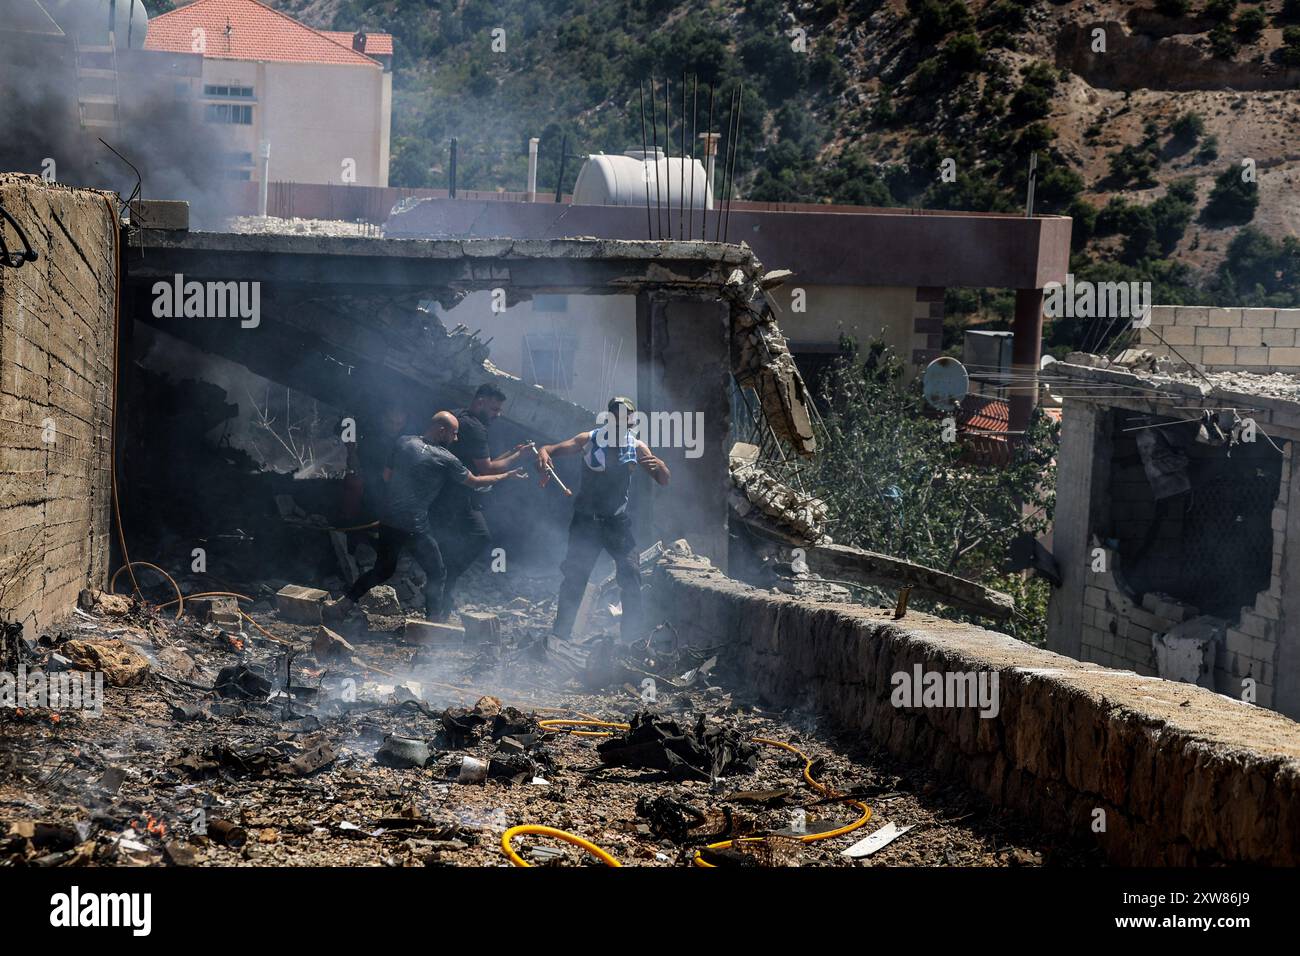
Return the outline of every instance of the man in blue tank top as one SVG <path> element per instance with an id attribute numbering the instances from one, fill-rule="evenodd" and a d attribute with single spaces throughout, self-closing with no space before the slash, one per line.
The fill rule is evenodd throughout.
<path id="1" fill-rule="evenodd" d="M 609 402 L 603 423 L 566 441 L 538 449 L 538 463 L 545 476 L 555 455 L 582 454 L 583 464 L 580 484 L 574 498 L 574 512 L 570 527 L 567 553 L 561 568 L 563 577 L 558 596 L 554 635 L 569 638 L 589 577 L 602 548 L 613 558 L 621 594 L 622 612 L 620 630 L 624 642 L 639 637 L 641 625 L 641 587 L 638 550 L 632 534 L 628 508 L 631 474 L 637 466 L 643 467 L 658 484 L 665 487 L 671 478 L 668 467 L 627 427 L 628 417 L 636 411 L 630 399 L 617 396 Z"/>

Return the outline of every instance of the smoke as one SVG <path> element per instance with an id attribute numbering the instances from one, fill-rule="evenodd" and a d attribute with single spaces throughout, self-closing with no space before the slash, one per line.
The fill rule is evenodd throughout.
<path id="1" fill-rule="evenodd" d="M 192 216 L 198 223 L 216 218 L 228 202 L 230 184 L 222 182 L 221 142 L 201 120 L 200 105 L 191 95 L 201 79 L 187 58 L 136 49 L 118 49 L 116 78 L 87 74 L 85 70 L 110 67 L 113 60 L 106 54 L 83 53 L 80 65 L 72 37 L 77 36 L 82 44 L 107 42 L 100 8 L 94 3 L 77 6 L 46 4 L 64 34 L 58 37 L 43 19 L 23 17 L 0 25 L 0 170 L 38 173 L 68 185 L 114 190 L 126 197 L 137 187 L 136 173 L 98 140 L 102 137 L 139 169 L 144 197 L 188 200 L 192 205 Z M 78 103 L 90 96 L 116 96 L 119 123 L 114 127 L 83 126 L 83 108 L 88 118 L 112 116 L 112 103 Z M 47 32 L 24 32 L 14 27 L 34 26 Z M 133 44 L 141 43 L 137 24 Z"/>

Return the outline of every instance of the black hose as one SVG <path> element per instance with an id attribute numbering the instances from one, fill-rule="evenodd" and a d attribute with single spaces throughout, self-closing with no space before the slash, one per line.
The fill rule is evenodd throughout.
<path id="1" fill-rule="evenodd" d="M 24 251 L 11 253 L 4 239 L 3 225 L 0 223 L 0 266 L 8 267 L 17 269 L 29 262 L 36 262 L 40 255 L 32 247 L 24 230 L 18 222 L 4 207 L 0 205 L 0 217 L 12 225 L 24 245 Z"/>

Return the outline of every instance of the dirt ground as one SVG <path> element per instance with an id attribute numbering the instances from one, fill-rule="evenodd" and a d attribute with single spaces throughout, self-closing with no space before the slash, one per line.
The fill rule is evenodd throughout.
<path id="1" fill-rule="evenodd" d="M 226 630 L 166 611 L 78 612 L 59 633 L 44 636 L 26 662 L 32 669 L 70 640 L 121 640 L 151 662 L 138 686 L 105 688 L 103 714 L 0 709 L 0 866 L 124 865 L 273 866 L 509 866 L 499 842 L 506 828 L 528 823 L 560 828 L 593 841 L 625 865 L 690 866 L 702 845 L 744 835 L 778 834 L 739 844 L 720 864 L 843 866 L 1028 866 L 1096 863 L 1089 854 L 1035 834 L 956 787 L 835 734 L 808 714 L 770 711 L 747 697 L 728 674 L 725 648 L 701 663 L 702 653 L 646 647 L 627 658 L 666 673 L 649 691 L 645 676 L 590 694 L 570 662 L 543 648 L 545 605 L 517 599 L 496 609 L 504 625 L 500 646 L 413 645 L 389 629 L 400 621 L 364 616 L 338 628 L 353 647 L 344 660 L 317 660 L 310 647 L 319 629 L 282 622 L 267 600 L 247 608 L 254 622 Z M 872 817 L 855 832 L 814 842 L 799 838 L 858 820 L 862 810 L 813 790 L 803 779 L 804 759 L 763 743 L 749 759 L 755 769 L 712 778 L 708 772 L 607 765 L 597 748 L 608 739 L 537 727 L 534 720 L 585 717 L 623 723 L 644 710 L 688 733 L 707 728 L 736 752 L 757 737 L 788 743 L 811 758 L 813 780 L 866 802 Z M 596 865 L 594 858 L 555 839 L 516 837 L 514 848 L 534 865 Z M 866 859 L 848 860 L 840 852 L 888 822 L 911 830 Z M 431 752 L 425 765 L 388 766 L 384 741 L 392 734 Z M 490 778 L 474 783 L 458 782 L 466 756 L 490 765 Z"/>

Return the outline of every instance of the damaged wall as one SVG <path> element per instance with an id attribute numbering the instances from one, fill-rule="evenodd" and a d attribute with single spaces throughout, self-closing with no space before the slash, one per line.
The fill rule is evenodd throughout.
<path id="1" fill-rule="evenodd" d="M 1191 686 L 1082 663 L 980 628 L 913 613 L 897 623 L 888 610 L 812 602 L 752 588 L 729 579 L 697 559 L 671 558 L 658 568 L 649 619 L 670 621 L 684 640 L 713 646 L 726 641 L 762 703 L 821 711 L 850 733 L 860 733 L 901 758 L 932 767 L 1039 825 L 1085 843 L 1097 842 L 1116 865 L 1177 865 L 1227 863 L 1300 864 L 1300 726 L 1286 718 Z M 928 672 L 998 673 L 997 714 L 983 719 L 975 708 L 892 706 L 893 674 L 911 674 L 917 666 Z M 1092 830 L 1097 809 L 1105 810 L 1106 832 Z"/>
<path id="2" fill-rule="evenodd" d="M 1198 673 L 1163 672 L 1293 716 L 1300 715 L 1300 630 L 1289 623 L 1300 617 L 1287 603 L 1300 571 L 1300 513 L 1289 507 L 1296 497 L 1298 473 L 1291 467 L 1295 440 L 1300 431 L 1300 404 L 1280 397 L 1210 389 L 1192 375 L 1179 383 L 1142 379 L 1127 372 L 1062 365 L 1059 374 L 1081 385 L 1106 386 L 1105 405 L 1074 397 L 1065 400 L 1059 461 L 1054 553 L 1062 579 L 1049 601 L 1048 648 L 1072 657 L 1147 674 L 1160 673 L 1159 653 L 1171 645 L 1170 633 L 1209 642 Z M 1164 548 L 1164 590 L 1143 579 L 1124 554 L 1150 525 L 1151 496 L 1134 494 L 1139 487 L 1117 435 L 1145 416 L 1185 420 L 1198 405 L 1236 407 L 1253 416 L 1264 435 L 1252 447 L 1218 448 L 1219 465 L 1236 467 L 1236 472 L 1193 471 L 1191 491 L 1174 499 L 1179 513 L 1218 516 L 1219 533 L 1209 541 L 1194 536 L 1177 549 Z M 1241 549 L 1259 562 L 1245 578 L 1229 556 Z M 1196 583 L 1206 566 L 1221 565 L 1220 581 Z M 1197 451 L 1188 457 L 1194 469 L 1205 454 Z M 1239 585 L 1225 597 L 1223 587 L 1234 579 Z M 1232 379 L 1244 389 L 1251 376 Z"/>
<path id="3" fill-rule="evenodd" d="M 39 258 L 17 269 L 0 267 L 0 551 L 0 615 L 43 627 L 72 609 L 82 588 L 103 585 L 109 556 L 111 472 L 110 430 L 114 352 L 115 252 L 116 212 L 102 193 L 48 185 L 32 175 L 0 174 L 0 204 L 21 224 Z M 23 249 L 11 225 L 3 223 L 5 241 L 11 251 Z"/>

